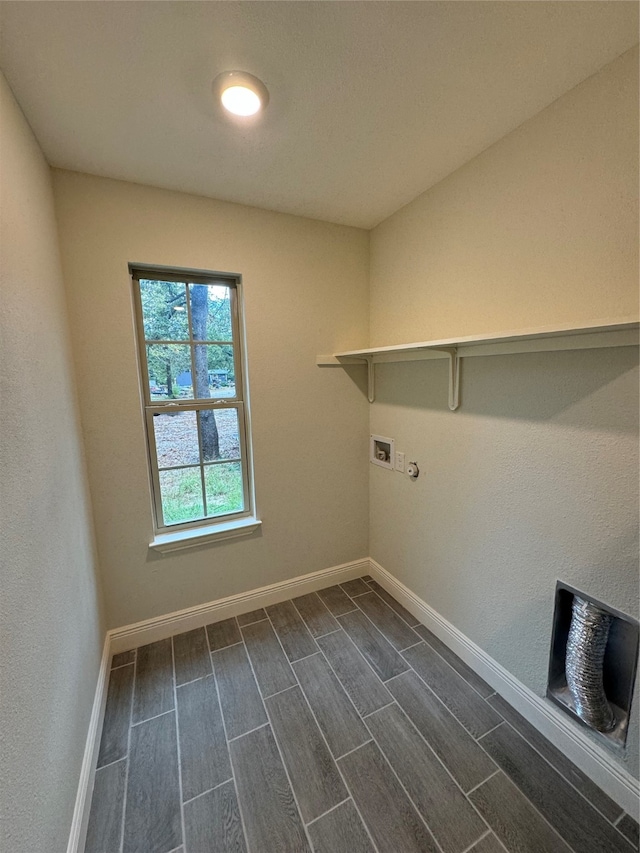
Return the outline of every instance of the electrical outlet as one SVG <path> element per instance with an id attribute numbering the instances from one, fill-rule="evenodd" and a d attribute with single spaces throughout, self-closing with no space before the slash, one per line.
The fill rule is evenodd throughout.
<path id="1" fill-rule="evenodd" d="M 400 472 L 404 472 L 405 468 L 405 454 L 400 452 L 396 452 L 395 457 L 395 470 Z"/>

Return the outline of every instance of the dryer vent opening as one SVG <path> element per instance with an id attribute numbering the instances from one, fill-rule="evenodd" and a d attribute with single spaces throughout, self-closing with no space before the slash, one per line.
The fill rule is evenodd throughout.
<path id="1" fill-rule="evenodd" d="M 638 624 L 636 620 L 581 592 L 558 582 L 556 589 L 547 696 L 565 711 L 612 744 L 623 746 L 626 740 L 631 703 L 636 674 L 638 654 Z"/>

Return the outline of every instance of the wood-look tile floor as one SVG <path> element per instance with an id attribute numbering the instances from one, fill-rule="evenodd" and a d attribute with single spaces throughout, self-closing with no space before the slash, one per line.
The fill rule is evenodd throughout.
<path id="1" fill-rule="evenodd" d="M 631 853 L 638 848 L 638 825 L 443 644 L 374 581 L 365 577 L 116 655 L 113 660 L 85 853 L 432 853 Z"/>

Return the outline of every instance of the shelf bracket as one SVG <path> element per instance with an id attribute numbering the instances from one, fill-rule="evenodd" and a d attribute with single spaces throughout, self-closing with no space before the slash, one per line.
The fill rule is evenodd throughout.
<path id="1" fill-rule="evenodd" d="M 367 396 L 369 403 L 373 403 L 375 400 L 375 371 L 373 357 L 369 355 L 366 360 L 367 364 Z"/>
<path id="2" fill-rule="evenodd" d="M 449 358 L 449 393 L 448 406 L 451 411 L 455 411 L 459 406 L 460 376 L 460 358 L 457 347 L 447 348 L 449 347 L 434 347 L 433 349 L 446 353 Z"/>

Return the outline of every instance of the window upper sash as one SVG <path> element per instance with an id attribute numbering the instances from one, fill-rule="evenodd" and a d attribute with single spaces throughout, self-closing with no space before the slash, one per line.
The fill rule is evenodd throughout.
<path id="1" fill-rule="evenodd" d="M 181 407 L 197 404 L 208 407 L 217 407 L 227 401 L 232 404 L 244 400 L 244 377 L 240 341 L 237 285 L 240 280 L 228 274 L 204 273 L 200 271 L 182 271 L 178 272 L 160 267 L 147 267 L 140 265 L 130 267 L 131 277 L 134 282 L 134 293 L 137 333 L 143 380 L 143 393 L 145 407 L 176 407 L 174 403 Z M 183 339 L 164 339 L 146 338 L 140 281 L 174 282 L 186 286 L 185 295 L 187 300 L 188 336 Z M 193 397 L 162 400 L 152 399 L 150 387 L 150 374 L 146 347 L 165 346 L 189 347 Z M 193 335 L 189 284 L 199 284 L 225 287 L 229 293 L 230 312 L 232 340 L 219 341 L 195 339 Z M 196 397 L 194 380 L 196 367 L 195 349 L 199 347 L 224 347 L 231 347 L 235 382 L 235 392 L 233 396 L 223 397 Z"/>

